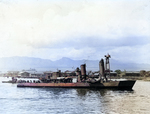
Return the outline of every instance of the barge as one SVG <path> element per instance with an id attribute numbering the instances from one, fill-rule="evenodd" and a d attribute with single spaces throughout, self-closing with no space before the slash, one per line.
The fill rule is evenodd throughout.
<path id="1" fill-rule="evenodd" d="M 102 89 L 106 88 L 123 89 L 132 89 L 136 81 L 137 80 L 130 80 L 112 81 L 110 78 L 110 66 L 109 61 L 110 55 L 108 54 L 109 55 L 105 55 L 106 60 L 104 66 L 104 61 L 102 58 L 101 61 L 99 63 L 99 74 L 97 78 L 91 77 L 89 76 L 91 75 L 86 75 L 86 66 L 85 64 L 81 65 L 81 71 L 78 67 L 76 70 L 76 76 L 75 76 L 77 81 L 75 82 L 73 82 L 73 78 L 69 77 L 62 77 L 58 79 L 59 78 L 52 79 L 52 77 L 49 79 L 43 78 L 41 79 L 37 82 L 18 83 L 17 86 L 18 87 L 42 87 L 59 88 L 93 88 Z"/>

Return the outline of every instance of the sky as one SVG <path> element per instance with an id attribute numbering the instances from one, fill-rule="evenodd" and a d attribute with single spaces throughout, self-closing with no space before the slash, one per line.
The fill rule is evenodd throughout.
<path id="1" fill-rule="evenodd" d="M 99 60 L 109 53 L 113 59 L 125 62 L 142 63 L 150 63 L 150 0 L 81 0 L 15 0 L 11 1 L 9 0 L 0 0 L 0 58 L 5 57 L 20 56 L 24 56 L 40 58 L 44 59 L 57 60 L 63 57 L 67 57 L 76 60 L 80 60 L 84 59 L 89 60 Z"/>

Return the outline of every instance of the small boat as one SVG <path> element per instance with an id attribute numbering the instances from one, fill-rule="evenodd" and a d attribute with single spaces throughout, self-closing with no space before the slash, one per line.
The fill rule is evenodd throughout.
<path id="1" fill-rule="evenodd" d="M 12 76 L 12 80 L 6 81 L 2 81 L 2 83 L 17 83 L 17 79 L 13 77 Z"/>
<path id="2" fill-rule="evenodd" d="M 2 83 L 17 83 L 11 80 L 7 81 L 2 81 Z"/>
<path id="3" fill-rule="evenodd" d="M 81 65 L 81 71 L 78 67 L 76 70 L 76 74 L 77 82 L 72 82 L 73 78 L 67 77 L 62 78 L 58 79 L 39 79 L 41 80 L 35 83 L 19 83 L 18 82 L 17 87 L 42 87 L 59 88 L 93 88 L 102 89 L 107 88 L 124 89 L 132 89 L 136 81 L 137 80 L 129 80 L 113 81 L 108 79 L 109 76 L 110 78 L 110 69 L 109 60 L 110 56 L 109 54 L 104 57 L 106 57 L 106 61 L 105 68 L 104 67 L 104 61 L 102 58 L 101 61 L 99 63 L 99 69 L 100 67 L 99 76 L 98 78 L 88 78 L 91 76 L 86 75 L 86 66 L 85 64 Z"/>

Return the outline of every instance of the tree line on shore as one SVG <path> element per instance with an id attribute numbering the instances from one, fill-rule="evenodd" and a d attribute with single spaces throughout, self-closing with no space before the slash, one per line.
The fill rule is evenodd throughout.
<path id="1" fill-rule="evenodd" d="M 146 77 L 150 77 L 150 71 L 143 70 L 137 71 L 125 71 L 127 70 L 121 71 L 120 69 L 116 69 L 118 70 L 113 71 L 117 73 L 117 76 L 121 77 L 128 76 L 135 76 Z"/>

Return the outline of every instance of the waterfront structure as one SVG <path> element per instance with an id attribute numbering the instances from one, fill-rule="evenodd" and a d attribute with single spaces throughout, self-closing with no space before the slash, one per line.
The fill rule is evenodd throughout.
<path id="1" fill-rule="evenodd" d="M 44 75 L 44 73 L 43 72 L 35 71 L 20 71 L 22 72 L 18 72 L 20 73 L 16 76 L 21 77 L 30 78 L 30 77 L 34 78 L 35 77 L 36 78 L 45 76 Z"/>
<path id="2" fill-rule="evenodd" d="M 20 71 L 6 71 L 8 72 L 4 75 L 10 77 L 14 77 L 18 76 L 19 72 Z"/>

